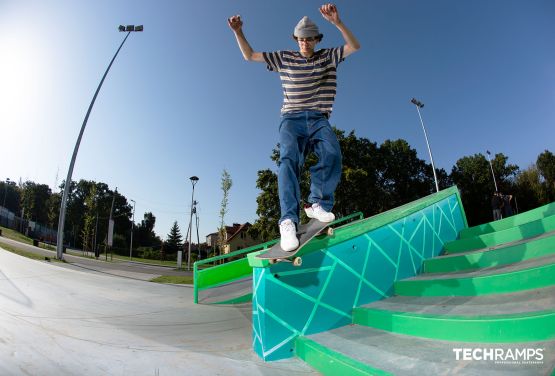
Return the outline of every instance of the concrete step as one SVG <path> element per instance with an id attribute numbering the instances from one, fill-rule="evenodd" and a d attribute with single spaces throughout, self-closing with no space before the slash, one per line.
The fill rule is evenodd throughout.
<path id="1" fill-rule="evenodd" d="M 555 214 L 555 202 L 528 211 L 499 220 L 468 228 L 461 230 L 459 235 L 460 239 L 468 238 L 506 229 L 513 227 L 518 226 Z"/>
<path id="2" fill-rule="evenodd" d="M 504 342 L 541 341 L 555 339 L 555 285 L 546 288 L 508 294 L 491 295 L 468 297 L 415 297 L 397 296 L 355 308 L 353 312 L 353 323 L 397 333 L 442 340 L 478 342 Z"/>
<path id="3" fill-rule="evenodd" d="M 515 343 L 485 343 L 433 340 L 398 334 L 363 326 L 351 325 L 326 332 L 300 338 L 296 345 L 296 355 L 324 375 L 458 375 L 481 376 L 532 375 L 551 375 L 555 361 L 555 341 L 550 341 Z M 529 355 L 521 355 L 529 349 Z M 515 357 L 517 350 L 520 355 Z"/>
<path id="4" fill-rule="evenodd" d="M 540 219 L 518 226 L 478 236 L 456 240 L 449 242 L 444 245 L 445 252 L 449 254 L 464 252 L 489 247 L 496 246 L 526 239 L 530 239 L 548 232 L 555 231 L 555 214 L 550 216 Z"/>
<path id="5" fill-rule="evenodd" d="M 473 269 L 488 268 L 505 265 L 545 256 L 555 253 L 555 231 L 538 236 L 532 240 L 522 240 L 513 244 L 487 248 L 480 250 L 442 256 L 424 261 L 423 268 L 425 273 L 453 272 Z"/>
<path id="6" fill-rule="evenodd" d="M 555 285 L 555 254 L 527 260 L 521 262 L 475 270 L 464 270 L 451 273 L 428 273 L 394 283 L 394 295 L 415 296 L 471 296 L 510 293 L 546 287 Z"/>

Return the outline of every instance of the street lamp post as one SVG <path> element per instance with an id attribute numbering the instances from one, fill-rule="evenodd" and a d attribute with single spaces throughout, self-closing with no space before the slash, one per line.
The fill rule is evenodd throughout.
<path id="1" fill-rule="evenodd" d="M 63 259 L 63 251 L 64 231 L 66 208 L 69 190 L 71 183 L 72 175 L 77 154 L 84 131 L 90 114 L 98 94 L 109 71 L 118 54 L 131 32 L 137 31 L 142 32 L 143 30 L 143 25 L 136 26 L 132 25 L 128 25 L 126 26 L 120 25 L 118 29 L 121 32 L 128 32 L 109 64 L 96 90 L 85 117 L 76 142 L 68 171 L 67 177 L 65 181 L 60 210 L 57 239 L 57 258 L 61 260 Z"/>
<path id="2" fill-rule="evenodd" d="M 7 178 L 6 181 L 5 188 L 5 192 L 3 201 L 3 205 L 1 205 L 5 208 L 6 199 L 7 195 L 8 186 L 10 181 L 10 178 Z"/>
<path id="3" fill-rule="evenodd" d="M 491 154 L 489 150 L 487 150 L 486 153 L 488 157 L 488 159 L 490 166 L 494 183 L 496 193 L 497 191 L 498 193 L 498 189 L 496 181 L 492 164 L 491 159 Z"/>
<path id="4" fill-rule="evenodd" d="M 192 218 L 194 211 L 196 214 L 196 203 L 194 200 L 194 191 L 195 185 L 198 181 L 200 179 L 196 176 L 191 176 L 190 180 L 192 184 L 192 193 L 191 210 L 190 217 L 189 230 L 189 234 L 188 255 L 188 270 L 190 270 L 191 253 L 192 233 Z"/>
<path id="5" fill-rule="evenodd" d="M 132 220 L 131 229 L 130 246 L 130 259 L 132 259 L 132 255 L 133 237 L 134 220 L 135 210 L 135 204 L 136 204 L 135 200 L 131 200 L 133 199 L 129 200 L 133 202 L 133 209 Z"/>
<path id="6" fill-rule="evenodd" d="M 414 98 L 412 98 L 410 102 L 414 104 L 416 107 L 419 117 L 424 134 L 432 166 L 435 183 L 436 188 L 436 192 L 439 192 L 439 187 L 436 172 L 432 154 L 425 126 L 424 125 L 420 112 L 420 108 L 424 108 L 424 104 Z"/>

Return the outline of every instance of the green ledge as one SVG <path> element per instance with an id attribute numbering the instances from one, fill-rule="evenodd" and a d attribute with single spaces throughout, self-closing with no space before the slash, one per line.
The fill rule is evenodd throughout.
<path id="1" fill-rule="evenodd" d="M 400 312 L 361 308 L 355 308 L 353 312 L 353 323 L 400 334 L 449 341 L 472 342 L 496 342 L 500 343 L 515 342 L 547 341 L 555 339 L 555 310 L 551 310 L 539 312 L 504 315 L 480 316 L 453 316 Z"/>
<path id="2" fill-rule="evenodd" d="M 459 235 L 461 239 L 468 238 L 506 229 L 517 226 L 555 214 L 555 202 L 528 211 L 499 220 L 468 228 L 462 230 Z"/>
<path id="3" fill-rule="evenodd" d="M 295 343 L 295 350 L 297 356 L 323 375 L 328 375 L 333 376 L 337 375 L 346 376 L 363 376 L 367 375 L 386 376 L 392 375 L 387 372 L 367 365 L 338 352 L 332 350 L 305 337 L 298 337 Z"/>
<path id="4" fill-rule="evenodd" d="M 424 261 L 423 269 L 425 273 L 442 273 L 493 267 L 509 264 L 549 255 L 555 253 L 555 234 L 543 238 L 512 246 L 462 255 L 449 257 L 440 257 Z"/>
<path id="5" fill-rule="evenodd" d="M 450 254 L 470 251 L 472 250 L 495 246 L 503 244 L 522 240 L 541 235 L 548 232 L 555 231 L 555 214 L 551 216 L 533 221 L 525 224 L 500 231 L 487 234 L 470 238 L 456 240 L 445 244 L 445 251 Z"/>
<path id="6" fill-rule="evenodd" d="M 473 296 L 508 293 L 546 287 L 555 285 L 555 264 L 550 264 L 522 270 L 498 274 L 482 276 L 456 278 L 426 279 L 412 279 L 395 282 L 394 287 L 396 295 L 407 296 Z"/>
<path id="7" fill-rule="evenodd" d="M 301 250 L 296 254 L 299 256 L 325 249 L 367 233 L 376 229 L 394 222 L 408 216 L 445 199 L 455 194 L 461 211 L 465 227 L 467 226 L 466 216 L 460 199 L 460 195 L 457 187 L 453 186 L 439 192 L 376 215 L 365 219 L 363 219 L 335 228 L 334 235 L 330 237 L 329 236 L 317 237 L 313 239 Z M 267 267 L 271 264 L 266 260 L 257 259 L 256 255 L 263 251 L 248 254 L 249 265 L 252 267 Z M 346 218 L 340 218 L 332 223 L 332 225 L 340 224 Z"/>

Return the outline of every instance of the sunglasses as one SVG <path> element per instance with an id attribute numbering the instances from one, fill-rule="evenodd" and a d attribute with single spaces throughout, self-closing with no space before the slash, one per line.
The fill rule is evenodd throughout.
<path id="1" fill-rule="evenodd" d="M 297 41 L 300 42 L 312 42 L 317 40 L 319 38 L 317 37 L 310 37 L 306 38 L 297 38 Z"/>

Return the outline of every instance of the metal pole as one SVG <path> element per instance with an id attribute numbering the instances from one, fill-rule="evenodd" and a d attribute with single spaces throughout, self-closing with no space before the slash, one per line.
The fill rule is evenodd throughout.
<path id="1" fill-rule="evenodd" d="M 57 239 L 57 258 L 62 261 L 63 257 L 63 251 L 64 231 L 66 208 L 69 190 L 71 183 L 72 175 L 77 154 L 84 131 L 91 111 L 98 94 L 111 67 L 118 54 L 131 32 L 129 30 L 109 64 L 98 86 L 88 109 L 75 145 L 67 176 L 65 181 L 60 210 Z"/>
<path id="2" fill-rule="evenodd" d="M 199 178 L 195 176 L 194 176 L 190 178 L 192 185 L 193 189 L 192 190 L 191 213 L 190 213 L 189 234 L 188 255 L 188 265 L 187 270 L 190 270 L 191 253 L 192 231 L 192 221 L 193 211 L 196 211 L 194 197 L 194 192 L 195 184 L 198 182 Z"/>
<path id="3" fill-rule="evenodd" d="M 439 192 L 439 187 L 436 172 L 432 154 L 430 146 L 428 139 L 427 132 L 422 119 L 419 109 L 420 107 L 424 107 L 422 103 L 413 98 L 411 101 L 411 103 L 415 104 L 419 117 L 424 134 L 432 166 L 435 183 L 436 188 L 436 192 Z"/>
<path id="4" fill-rule="evenodd" d="M 8 187 L 10 180 L 9 178 L 6 179 L 5 188 L 5 192 L 3 201 L 3 205 L 2 205 L 5 209 L 5 206 L 7 194 Z"/>
<path id="5" fill-rule="evenodd" d="M 113 198 L 111 206 L 109 218 L 108 227 L 106 238 L 106 246 L 107 246 L 105 250 L 105 259 L 107 262 L 108 258 L 107 260 L 108 247 L 110 247 L 111 250 L 111 245 L 109 244 L 110 230 L 110 224 L 112 221 L 112 215 L 115 201 L 115 197 L 117 193 L 117 186 L 114 192 Z"/>
<path id="6" fill-rule="evenodd" d="M 496 192 L 498 192 L 498 189 L 496 181 L 492 164 L 490 156 L 490 154 L 489 150 L 485 152 L 488 155 L 488 159 L 490 166 L 493 178 L 495 189 Z"/>
<path id="7" fill-rule="evenodd" d="M 133 206 L 132 222 L 131 227 L 131 231 L 130 248 L 130 259 L 132 259 L 132 254 L 133 236 L 134 220 L 135 208 L 135 204 L 136 204 L 135 200 L 129 200 L 132 201 L 134 205 Z"/>
<path id="8" fill-rule="evenodd" d="M 195 207 L 196 228 L 197 232 L 197 244 L 198 258 L 201 259 L 200 243 L 199 234 L 199 218 Z"/>
<path id="9" fill-rule="evenodd" d="M 75 145 L 67 173 L 66 180 L 64 186 L 64 192 L 62 196 L 62 201 L 60 205 L 60 217 L 58 221 L 58 232 L 56 248 L 56 256 L 59 260 L 63 260 L 64 233 L 64 229 L 66 214 L 67 197 L 69 192 L 69 188 L 71 184 L 71 178 L 73 174 L 73 169 L 83 134 L 94 104 L 106 77 L 120 50 L 132 31 L 143 31 L 143 25 L 135 27 L 129 24 L 126 28 L 120 24 L 119 29 L 121 31 L 127 31 L 127 34 L 123 40 L 103 75 L 94 95 L 80 130 Z"/>

